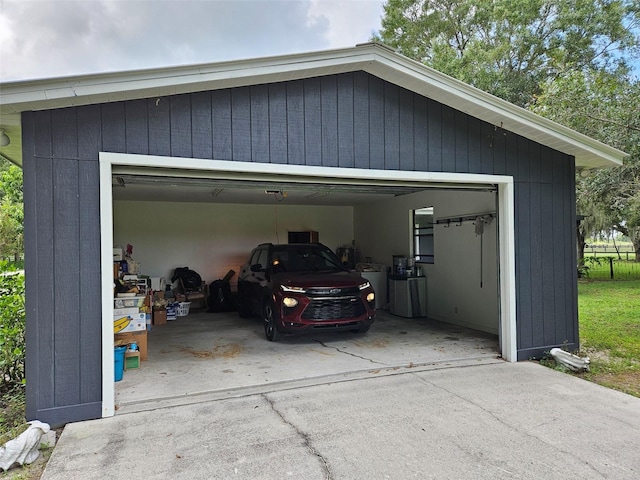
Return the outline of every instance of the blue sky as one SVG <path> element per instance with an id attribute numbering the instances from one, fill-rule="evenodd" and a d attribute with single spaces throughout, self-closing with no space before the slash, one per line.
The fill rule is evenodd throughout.
<path id="1" fill-rule="evenodd" d="M 222 61 L 354 46 L 367 40 L 379 29 L 382 13 L 382 0 L 137 0 L 84 0 L 80 1 L 54 0 L 0 0 L 0 81 L 53 77 L 90 73 Z"/>

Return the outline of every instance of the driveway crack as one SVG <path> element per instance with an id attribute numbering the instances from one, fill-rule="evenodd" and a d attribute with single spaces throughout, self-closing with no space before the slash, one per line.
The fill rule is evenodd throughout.
<path id="1" fill-rule="evenodd" d="M 313 445 L 310 436 L 305 433 L 285 417 L 283 413 L 277 409 L 272 399 L 270 399 L 267 395 L 263 394 L 261 396 L 267 401 L 271 408 L 285 424 L 291 427 L 303 440 L 305 446 L 311 454 L 317 457 L 324 473 L 324 477 L 326 480 L 330 480 L 334 479 L 331 469 L 327 460 Z"/>
<path id="2" fill-rule="evenodd" d="M 341 349 L 340 348 L 328 345 L 321 341 L 316 339 L 311 339 L 314 341 L 318 343 L 324 347 L 329 349 L 333 349 L 341 353 L 357 358 L 368 361 L 375 364 L 379 365 L 383 365 L 386 366 L 386 364 L 382 362 L 378 362 L 369 358 L 358 355 Z"/>

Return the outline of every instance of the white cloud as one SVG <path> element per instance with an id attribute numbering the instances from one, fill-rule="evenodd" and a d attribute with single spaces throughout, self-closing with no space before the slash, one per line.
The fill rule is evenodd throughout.
<path id="1" fill-rule="evenodd" d="M 383 0 L 186 0 L 83 0 L 2 0 L 0 15 L 0 77 L 3 81 L 30 78 L 38 78 L 238 59 L 351 46 L 367 41 L 373 32 L 379 28 Z"/>

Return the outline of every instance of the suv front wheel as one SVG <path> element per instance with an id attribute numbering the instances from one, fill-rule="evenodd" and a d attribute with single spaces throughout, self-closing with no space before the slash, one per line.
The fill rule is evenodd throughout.
<path id="1" fill-rule="evenodd" d="M 279 329 L 277 325 L 277 321 L 275 309 L 273 301 L 269 298 L 265 303 L 263 308 L 264 328 L 265 333 L 266 337 L 269 341 L 279 341 L 282 337 L 282 333 Z"/>

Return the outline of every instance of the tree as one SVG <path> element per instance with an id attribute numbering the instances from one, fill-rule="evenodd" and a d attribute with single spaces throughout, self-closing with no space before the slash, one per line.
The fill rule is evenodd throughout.
<path id="1" fill-rule="evenodd" d="M 579 256 L 584 247 L 584 239 L 587 235 L 613 229 L 625 235 L 632 241 L 636 255 L 636 261 L 640 261 L 640 82 L 628 74 L 623 67 L 614 72 L 600 71 L 575 72 L 545 84 L 533 110 L 589 136 L 629 153 L 622 166 L 583 173 L 587 176 L 577 175 L 577 212 L 588 216 L 578 232 L 579 244 Z"/>
<path id="2" fill-rule="evenodd" d="M 632 0 L 481 0 L 389 0 L 385 5 L 381 31 L 374 38 L 397 49 L 400 53 L 520 106 L 529 106 L 540 91 L 540 86 L 549 79 L 559 78 L 569 72 L 587 69 L 614 70 L 625 63 L 625 56 L 635 54 L 638 48 L 637 28 L 640 23 L 640 3 Z"/>
<path id="3" fill-rule="evenodd" d="M 15 261 L 24 249 L 24 244 L 23 227 L 24 221 L 23 198 L 22 172 L 19 167 L 12 165 L 5 170 L 0 171 L 0 257 L 14 256 Z"/>

